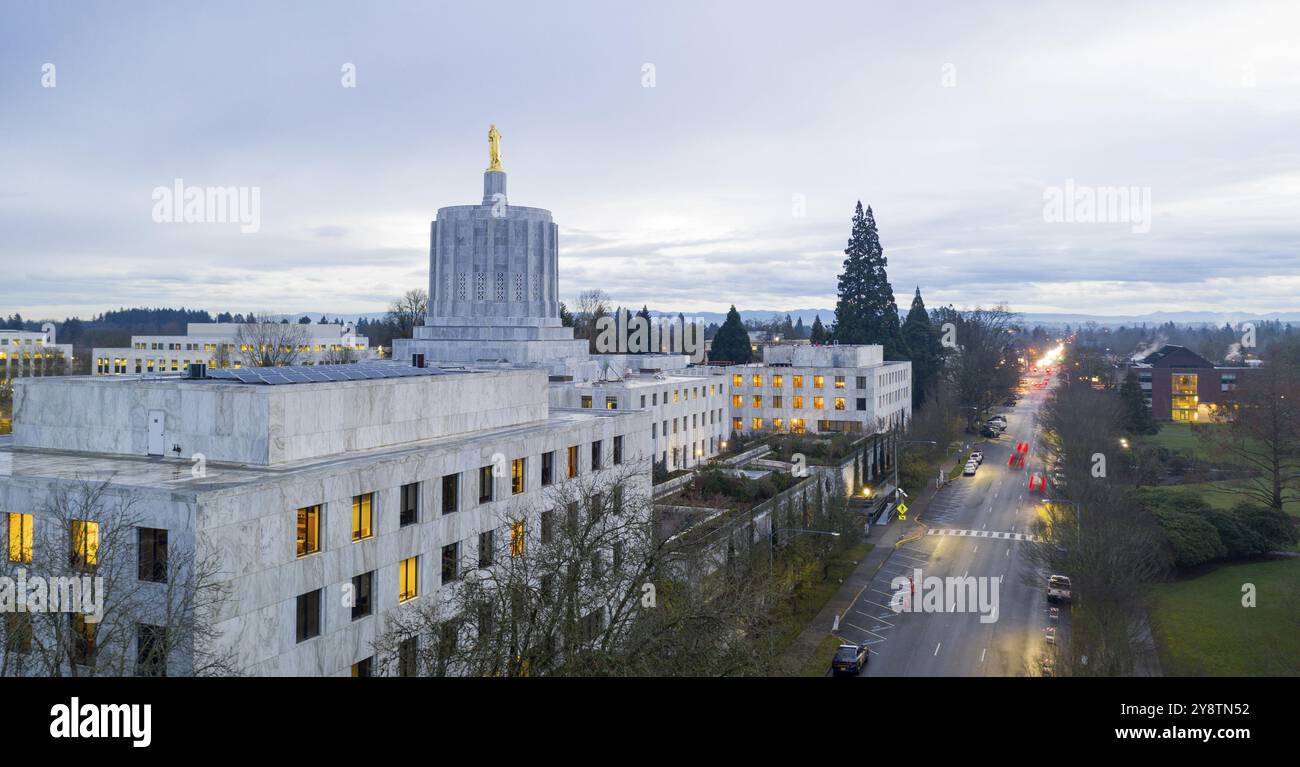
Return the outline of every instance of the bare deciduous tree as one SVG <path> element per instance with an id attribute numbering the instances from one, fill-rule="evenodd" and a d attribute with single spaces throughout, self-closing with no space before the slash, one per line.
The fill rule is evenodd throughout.
<path id="1" fill-rule="evenodd" d="M 0 575 L 14 585 L 16 602 L 43 588 L 46 597 L 7 614 L 0 627 L 0 676 L 121 676 L 146 674 L 223 675 L 236 673 L 232 654 L 215 648 L 211 617 L 229 594 L 214 558 L 197 559 L 188 547 L 169 547 L 167 558 L 140 558 L 139 531 L 147 526 L 145 517 L 138 511 L 136 499 L 112 485 L 111 479 L 98 482 L 84 481 L 54 489 L 43 508 L 24 522 L 32 525 L 19 552 L 10 551 L 0 564 Z M 93 604 L 98 621 L 86 619 L 86 609 Z M 74 593 L 82 600 L 71 604 Z"/>
<path id="2" fill-rule="evenodd" d="M 411 338 L 415 327 L 423 325 L 428 311 L 429 301 L 428 293 L 423 289 L 408 290 L 400 299 L 391 302 L 386 319 L 389 324 L 394 327 L 394 338 Z"/>
<path id="3" fill-rule="evenodd" d="M 510 508 L 493 535 L 480 541 L 492 554 L 477 553 L 458 581 L 443 586 L 438 600 L 395 611 L 375 645 L 382 672 L 415 675 L 521 676 L 530 675 L 720 675 L 745 673 L 760 663 L 754 638 L 763 622 L 760 590 L 755 581 L 718 572 L 705 578 L 682 578 L 699 552 L 656 540 L 648 522 L 648 499 L 632 496 L 627 475 L 597 485 L 587 478 L 571 480 L 548 492 L 543 508 Z"/>
<path id="4" fill-rule="evenodd" d="M 271 319 L 269 314 L 264 313 L 260 316 L 253 316 L 240 326 L 236 333 L 236 342 L 241 363 L 246 367 L 271 367 L 297 364 L 303 360 L 310 346 L 310 336 L 305 326 L 294 323 L 283 323 Z"/>

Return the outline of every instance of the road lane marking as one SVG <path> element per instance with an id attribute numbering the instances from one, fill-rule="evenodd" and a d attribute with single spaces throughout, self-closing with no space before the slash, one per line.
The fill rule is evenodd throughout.
<path id="1" fill-rule="evenodd" d="M 981 653 L 981 655 L 980 662 L 983 663 L 985 659 L 985 656 L 987 648 L 984 648 Z"/>
<path id="2" fill-rule="evenodd" d="M 882 640 L 887 639 L 882 635 L 877 633 L 869 630 L 848 622 L 845 623 L 850 626 L 868 634 L 872 634 L 878 637 Z"/>
<path id="3" fill-rule="evenodd" d="M 937 657 L 937 655 L 941 646 L 941 641 L 936 647 L 934 653 L 934 657 Z"/>

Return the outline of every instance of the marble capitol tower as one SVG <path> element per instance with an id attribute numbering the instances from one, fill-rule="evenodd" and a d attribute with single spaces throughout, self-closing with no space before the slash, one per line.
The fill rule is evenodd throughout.
<path id="1" fill-rule="evenodd" d="M 424 326 L 415 328 L 413 339 L 395 339 L 394 358 L 409 361 L 413 354 L 423 353 L 428 364 L 506 363 L 546 367 L 552 375 L 572 375 L 590 365 L 587 340 L 573 338 L 573 330 L 562 325 L 559 314 L 558 255 L 558 229 L 549 210 L 508 204 L 507 177 L 500 160 L 500 135 L 493 125 L 489 132 L 490 166 L 484 171 L 482 200 L 478 204 L 440 207 L 430 229 L 429 304 Z"/>

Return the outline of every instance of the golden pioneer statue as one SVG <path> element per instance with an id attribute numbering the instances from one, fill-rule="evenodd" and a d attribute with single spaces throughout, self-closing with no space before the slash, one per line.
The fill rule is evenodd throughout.
<path id="1" fill-rule="evenodd" d="M 490 127 L 488 134 L 490 161 L 487 171 L 503 171 L 500 156 L 500 144 L 501 134 L 496 130 L 494 123 Z"/>

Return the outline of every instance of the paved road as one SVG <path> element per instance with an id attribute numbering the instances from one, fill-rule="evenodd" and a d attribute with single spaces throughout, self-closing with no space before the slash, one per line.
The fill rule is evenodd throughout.
<path id="1" fill-rule="evenodd" d="M 1024 556 L 1037 503 L 1043 494 L 1026 489 L 1030 473 L 1042 470 L 1038 415 L 1047 391 L 1032 387 L 1016 408 L 1004 408 L 1009 427 L 1000 439 L 983 442 L 985 461 L 975 476 L 958 478 L 938 494 L 922 518 L 929 529 L 901 545 L 844 616 L 837 633 L 847 641 L 867 643 L 873 650 L 865 675 L 926 676 L 1018 676 L 1043 674 L 1042 660 L 1049 651 L 1048 636 L 1063 643 L 1068 637 L 1068 607 L 1054 615 L 1045 601 L 1041 579 Z M 891 607 L 892 579 L 913 575 L 918 567 L 925 576 L 998 578 L 998 616 L 995 622 L 981 623 L 980 612 L 895 612 Z M 1006 464 L 1018 441 L 1031 443 L 1025 468 L 1009 468 Z"/>

